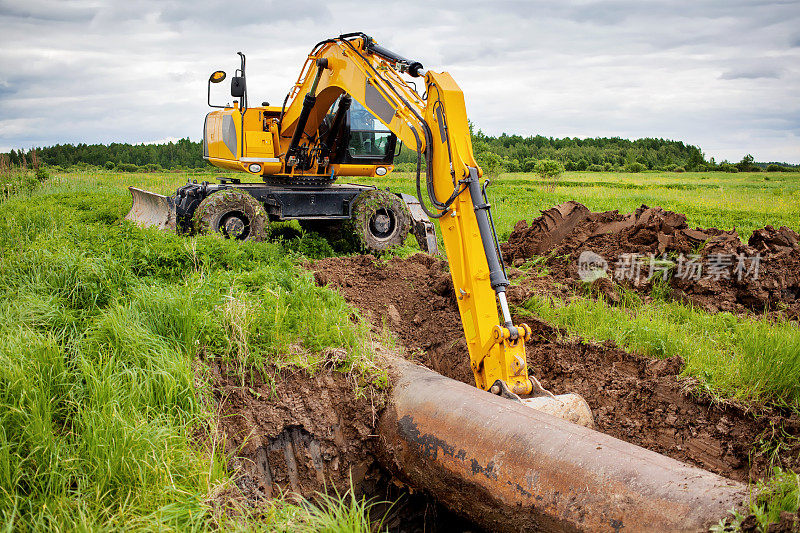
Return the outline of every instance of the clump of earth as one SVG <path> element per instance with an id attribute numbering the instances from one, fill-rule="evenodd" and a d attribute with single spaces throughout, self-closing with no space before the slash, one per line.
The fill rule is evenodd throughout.
<path id="1" fill-rule="evenodd" d="M 673 299 L 686 301 L 712 312 L 727 311 L 736 313 L 755 312 L 779 313 L 790 319 L 800 318 L 800 234 L 787 227 L 766 226 L 755 231 L 745 244 L 736 231 L 713 228 L 689 228 L 685 215 L 643 205 L 633 213 L 623 214 L 616 211 L 592 212 L 579 202 L 569 201 L 547 210 L 529 224 L 525 221 L 518 222 L 501 250 L 508 264 L 521 265 L 535 257 L 544 257 L 551 281 L 575 287 L 591 281 L 612 302 L 619 300 L 611 282 L 622 284 L 647 295 L 655 283 L 666 283 Z"/>

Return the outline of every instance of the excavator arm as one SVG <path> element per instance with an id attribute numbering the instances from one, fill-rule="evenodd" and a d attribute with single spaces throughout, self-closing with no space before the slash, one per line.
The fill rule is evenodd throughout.
<path id="1" fill-rule="evenodd" d="M 525 340 L 530 339 L 531 329 L 525 324 L 515 325 L 512 321 L 505 293 L 509 282 L 503 266 L 485 190 L 486 182 L 481 185 L 482 172 L 474 157 L 463 93 L 449 74 L 426 71 L 419 62 L 409 60 L 381 47 L 365 34 L 350 34 L 320 42 L 311 52 L 294 87 L 288 96 L 280 121 L 280 137 L 290 140 L 285 154 L 287 166 L 300 164 L 303 154 L 309 154 L 320 124 L 331 105 L 345 93 L 365 107 L 410 148 L 418 152 L 417 187 L 419 199 L 428 216 L 439 219 L 475 380 L 478 387 L 511 397 L 536 392 L 549 395 L 528 374 L 525 355 Z M 405 73 L 422 80 L 424 99 L 404 77 Z M 430 207 L 426 206 L 422 190 L 421 159 L 425 156 L 425 190 Z"/>

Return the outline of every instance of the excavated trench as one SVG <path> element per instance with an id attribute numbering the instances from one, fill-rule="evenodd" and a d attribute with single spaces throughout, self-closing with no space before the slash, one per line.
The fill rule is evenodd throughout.
<path id="1" fill-rule="evenodd" d="M 480 527 L 451 513 L 428 496 L 404 485 L 376 461 L 380 452 L 376 426 L 387 396 L 369 383 L 356 395 L 352 376 L 335 370 L 335 360 L 329 368 L 310 376 L 303 370 L 282 370 L 271 379 L 242 383 L 238 372 L 210 362 L 220 415 L 220 429 L 233 453 L 240 496 L 253 505 L 286 491 L 313 498 L 316 492 L 334 487 L 342 493 L 352 482 L 358 493 L 399 502 L 390 511 L 385 525 L 392 531 L 480 531 Z M 526 346 L 530 372 L 555 394 L 573 392 L 584 396 L 592 409 L 600 432 L 737 481 L 754 481 L 767 476 L 772 466 L 800 469 L 800 420 L 797 415 L 770 408 L 716 402 L 699 392 L 695 381 L 679 376 L 683 363 L 677 358 L 656 360 L 625 351 L 609 343 L 602 345 L 567 336 L 542 321 L 516 317 L 532 326 L 534 337 Z M 570 290 L 575 262 L 568 259 L 588 243 L 607 254 L 630 249 L 643 254 L 661 250 L 697 250 L 696 241 L 682 241 L 694 237 L 730 252 L 763 254 L 761 282 L 728 280 L 712 285 L 672 284 L 676 297 L 696 302 L 712 311 L 725 310 L 752 312 L 768 309 L 796 318 L 798 283 L 792 273 L 800 272 L 796 234 L 785 228 L 757 230 L 747 246 L 733 240 L 730 232 L 687 230 L 682 216 L 644 208 L 633 215 L 595 214 L 570 204 L 552 209 L 530 225 L 519 223 L 504 249 L 509 261 L 519 265 L 535 255 L 549 255 L 550 277 L 529 277 L 512 268 L 512 276 L 522 278 L 509 292 L 510 303 L 520 304 L 534 292 L 556 293 Z M 369 255 L 325 259 L 310 265 L 317 283 L 336 290 L 376 328 L 388 328 L 401 340 L 403 356 L 443 375 L 471 385 L 473 380 L 451 280 L 446 263 L 422 253 L 407 259 L 382 260 Z M 478 494 L 464 494 L 465 508 Z M 644 294 L 649 287 L 632 286 Z"/>
<path id="2" fill-rule="evenodd" d="M 734 403 L 718 403 L 697 392 L 694 381 L 679 376 L 683 363 L 676 358 L 655 360 L 624 351 L 609 343 L 602 345 L 575 338 L 566 338 L 545 322 L 518 317 L 517 322 L 526 321 L 535 333 L 526 347 L 530 372 L 555 394 L 574 392 L 583 396 L 592 408 L 598 431 L 738 481 L 756 480 L 767 474 L 770 464 L 797 469 L 800 445 L 773 450 L 769 443 L 777 443 L 779 437 L 800 437 L 800 418 L 765 408 L 755 412 Z M 443 375 L 469 384 L 473 382 L 456 303 L 446 263 L 421 253 L 406 260 L 393 259 L 385 262 L 370 256 L 325 259 L 315 264 L 315 281 L 340 291 L 350 303 L 376 324 L 383 323 L 399 337 L 407 357 Z M 519 304 L 519 291 L 509 295 L 512 302 Z"/>
<path id="3" fill-rule="evenodd" d="M 478 526 L 450 511 L 422 492 L 414 491 L 393 477 L 376 459 L 379 453 L 376 427 L 379 414 L 385 405 L 386 394 L 371 384 L 360 383 L 357 390 L 353 375 L 336 370 L 335 357 L 331 365 L 311 375 L 304 369 L 294 368 L 273 369 L 265 376 L 248 374 L 244 382 L 238 369 L 220 364 L 212 358 L 208 360 L 218 414 L 218 430 L 230 455 L 229 467 L 235 474 L 235 487 L 216 500 L 225 513 L 236 514 L 242 505 L 257 513 L 271 498 L 286 494 L 299 495 L 313 501 L 319 492 L 336 491 L 343 495 L 352 486 L 356 493 L 377 501 L 371 516 L 377 518 L 383 517 L 383 527 L 395 533 L 483 531 Z"/>

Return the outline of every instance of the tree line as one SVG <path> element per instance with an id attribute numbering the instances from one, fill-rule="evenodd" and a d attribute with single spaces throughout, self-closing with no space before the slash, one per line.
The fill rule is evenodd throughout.
<path id="1" fill-rule="evenodd" d="M 676 141 L 657 138 L 646 138 L 631 140 L 617 137 L 573 138 L 510 135 L 490 136 L 470 126 L 474 151 L 479 164 L 490 174 L 505 172 L 533 172 L 538 161 L 557 161 L 568 171 L 616 171 L 639 172 L 647 170 L 668 171 L 703 171 L 718 170 L 730 172 L 766 170 L 770 171 L 793 170 L 799 166 L 782 163 L 757 163 L 751 155 L 745 155 L 740 162 L 716 161 L 712 158 L 707 159 L 699 147 Z M 202 143 L 186 138 L 163 144 L 130 144 L 126 143 L 96 144 L 63 144 L 26 150 L 12 150 L 4 155 L 12 166 L 25 166 L 34 156 L 47 166 L 67 168 L 77 166 L 90 165 L 125 171 L 191 169 L 202 168 L 208 165 L 202 158 Z M 412 170 L 416 163 L 416 153 L 402 148 L 395 162 L 398 170 Z"/>
<path id="2" fill-rule="evenodd" d="M 21 166 L 27 165 L 35 153 L 41 162 L 49 166 L 66 168 L 87 165 L 123 170 L 147 169 L 151 170 L 199 168 L 207 165 L 202 156 L 202 142 L 192 142 L 188 137 L 177 141 L 163 144 L 131 144 L 127 143 L 95 144 L 59 144 L 52 146 L 35 148 L 28 150 L 11 150 L 7 155 L 12 165 Z"/>

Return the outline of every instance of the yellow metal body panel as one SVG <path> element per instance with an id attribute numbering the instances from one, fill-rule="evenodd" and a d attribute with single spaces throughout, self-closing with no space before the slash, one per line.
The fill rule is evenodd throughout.
<path id="1" fill-rule="evenodd" d="M 469 351 L 471 365 L 478 387 L 487 389 L 498 379 L 504 380 L 511 390 L 522 394 L 530 392 L 530 384 L 524 362 L 521 369 L 516 361 L 525 361 L 524 341 L 512 342 L 505 338 L 499 339 L 504 328 L 498 328 L 498 312 L 496 295 L 489 282 L 489 270 L 472 200 L 467 190 L 458 196 L 447 214 L 440 219 L 442 234 L 449 261 L 460 313 Z M 458 180 L 466 178 L 469 174 L 468 167 L 479 168 L 474 158 L 463 93 L 449 74 L 428 72 L 425 79 L 428 98 L 424 117 L 432 132 L 434 190 L 438 199 L 443 202 L 450 196 Z M 450 145 L 449 151 L 436 115 L 437 108 L 445 118 Z"/>

